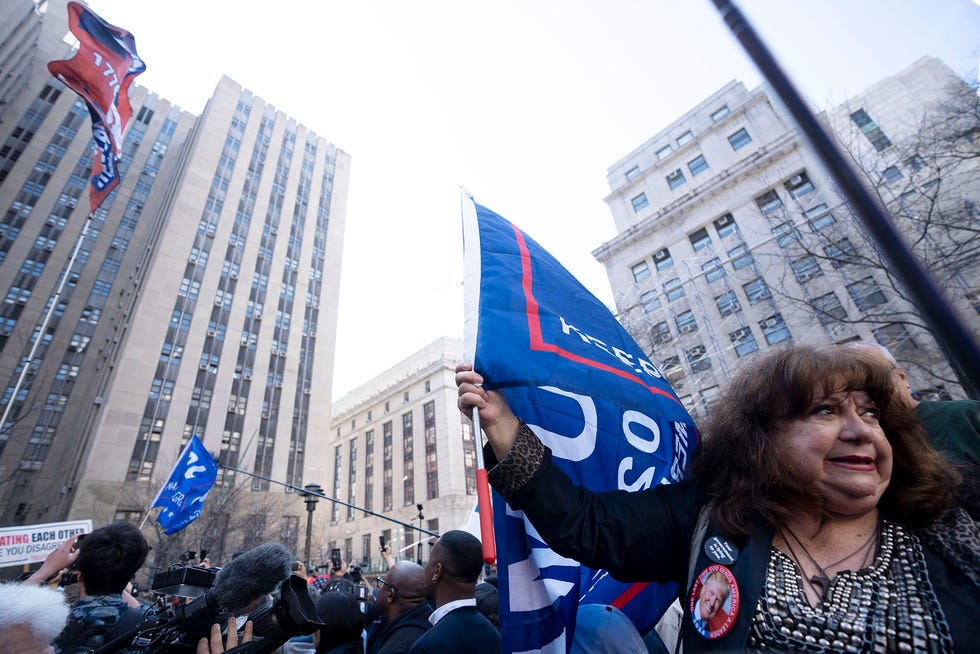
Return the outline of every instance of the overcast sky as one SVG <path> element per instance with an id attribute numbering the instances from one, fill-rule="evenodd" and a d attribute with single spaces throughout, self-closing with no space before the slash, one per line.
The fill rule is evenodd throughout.
<path id="1" fill-rule="evenodd" d="M 349 153 L 352 158 L 333 393 L 336 399 L 443 335 L 462 335 L 462 276 L 459 186 L 466 186 L 478 201 L 516 223 L 557 258 L 608 306 L 613 306 L 607 277 L 590 252 L 616 235 L 604 198 L 609 193 L 605 169 L 726 83 L 736 78 L 752 88 L 763 80 L 707 0 L 495 0 L 277 0 L 171 0 L 165 3 L 92 0 L 91 7 L 108 21 L 132 31 L 148 70 L 136 81 L 193 113 L 200 113 L 223 73 Z M 970 0 L 742 0 L 741 6 L 803 92 L 820 108 L 840 101 L 928 54 L 942 59 L 960 75 L 976 81 L 980 43 L 980 9 Z"/>

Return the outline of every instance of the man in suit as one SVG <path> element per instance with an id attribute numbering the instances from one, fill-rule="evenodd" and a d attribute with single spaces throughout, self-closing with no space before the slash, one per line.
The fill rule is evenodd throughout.
<path id="1" fill-rule="evenodd" d="M 479 540 L 467 532 L 459 530 L 452 530 L 442 535 L 432 548 L 425 570 L 430 597 L 436 608 L 428 619 L 434 626 L 416 641 L 408 654 L 444 654 L 448 652 L 465 652 L 469 654 L 499 654 L 501 647 L 500 635 L 490 622 L 476 608 L 475 587 L 483 566 L 481 545 Z"/>

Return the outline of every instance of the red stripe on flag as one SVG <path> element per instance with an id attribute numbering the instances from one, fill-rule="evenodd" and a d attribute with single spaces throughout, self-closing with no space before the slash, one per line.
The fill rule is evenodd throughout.
<path id="1" fill-rule="evenodd" d="M 647 384 L 640 378 L 630 373 L 567 351 L 553 344 L 544 342 L 538 309 L 538 304 L 533 294 L 531 259 L 523 234 L 517 227 L 513 226 L 520 253 L 522 269 L 522 286 L 526 301 L 526 312 L 532 350 L 554 353 L 566 359 L 613 374 L 638 384 L 653 394 L 668 398 L 676 403 L 681 404 L 672 394 L 661 389 Z"/>
<path id="2" fill-rule="evenodd" d="M 631 585 L 617 598 L 611 602 L 611 605 L 621 610 L 631 601 L 643 591 L 649 584 L 649 582 L 639 582 Z"/>

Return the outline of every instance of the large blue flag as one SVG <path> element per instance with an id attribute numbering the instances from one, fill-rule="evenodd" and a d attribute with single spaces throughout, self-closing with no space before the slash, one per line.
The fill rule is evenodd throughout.
<path id="1" fill-rule="evenodd" d="M 193 435 L 180 455 L 170 476 L 150 507 L 163 507 L 156 518 L 167 534 L 172 534 L 184 528 L 202 514 L 204 499 L 215 482 L 217 474 L 217 464 L 198 437 Z"/>
<path id="2" fill-rule="evenodd" d="M 485 387 L 502 390 L 512 408 L 552 450 L 557 464 L 576 482 L 598 491 L 621 489 L 634 491 L 682 479 L 699 436 L 691 418 L 662 375 L 606 307 L 548 253 L 513 224 L 469 198 L 463 198 L 466 321 L 464 328 L 464 355 L 485 378 Z M 619 583 L 602 570 L 592 570 L 552 552 L 522 513 L 509 508 L 501 496 L 494 494 L 494 525 L 498 562 L 500 614 L 504 652 L 538 652 L 564 654 L 570 648 L 578 603 L 609 603 L 621 609 L 644 634 L 676 597 L 677 585 Z"/>

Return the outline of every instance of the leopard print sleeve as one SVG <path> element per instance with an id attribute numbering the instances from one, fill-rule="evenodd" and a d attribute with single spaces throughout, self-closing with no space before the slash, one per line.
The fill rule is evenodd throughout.
<path id="1" fill-rule="evenodd" d="M 505 497 L 509 497 L 523 487 L 533 476 L 544 460 L 545 454 L 545 447 L 529 427 L 521 420 L 516 438 L 510 450 L 504 458 L 488 472 L 488 478 L 493 487 Z"/>

